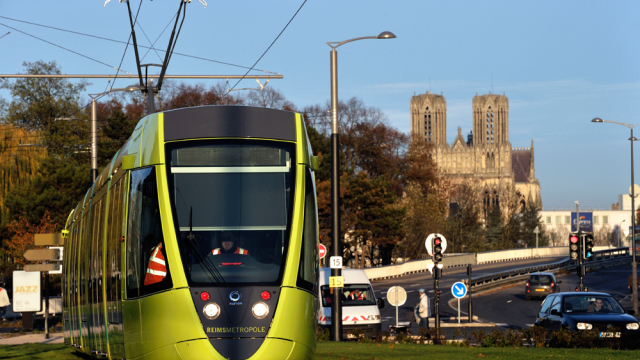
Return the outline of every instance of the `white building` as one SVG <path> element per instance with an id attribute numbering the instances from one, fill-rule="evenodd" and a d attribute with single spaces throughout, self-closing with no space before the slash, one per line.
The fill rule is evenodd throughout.
<path id="1" fill-rule="evenodd" d="M 628 210 L 600 210 L 580 209 L 580 213 L 587 212 L 592 212 L 593 216 L 593 228 L 595 245 L 628 246 L 629 243 L 627 238 L 631 224 L 631 209 L 630 204 Z M 541 220 L 544 225 L 546 233 L 550 235 L 550 246 L 568 246 L 571 229 L 571 214 L 574 210 L 543 210 L 538 213 L 542 216 Z"/>

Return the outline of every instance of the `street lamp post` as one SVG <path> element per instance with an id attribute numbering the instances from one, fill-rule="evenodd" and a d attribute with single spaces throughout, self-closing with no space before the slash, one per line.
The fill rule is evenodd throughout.
<path id="1" fill-rule="evenodd" d="M 594 118 L 591 122 L 600 123 L 612 123 L 622 125 L 628 127 L 630 130 L 631 156 L 631 200 L 632 204 L 631 209 L 631 228 L 632 264 L 632 293 L 633 309 L 637 315 L 638 313 L 638 289 L 637 282 L 638 280 L 637 275 L 636 252 L 635 229 L 635 197 L 634 174 L 633 151 L 633 143 L 636 139 L 633 135 L 633 128 L 637 125 L 604 120 L 600 118 Z"/>
<path id="2" fill-rule="evenodd" d="M 130 86 L 125 88 L 109 89 L 111 90 L 101 93 L 88 95 L 92 98 L 91 107 L 91 175 L 92 183 L 95 183 L 96 179 L 98 175 L 97 152 L 97 108 L 96 99 L 102 96 L 113 92 L 120 91 L 132 91 L 141 90 L 140 86 Z"/>
<path id="3" fill-rule="evenodd" d="M 331 212 L 332 256 L 342 257 L 342 247 L 340 243 L 340 221 L 339 198 L 340 186 L 339 179 L 340 175 L 339 168 L 339 141 L 338 118 L 338 87 L 337 64 L 337 53 L 336 48 L 347 43 L 358 40 L 369 39 L 389 39 L 397 37 L 393 33 L 386 31 L 376 36 L 361 37 L 339 42 L 326 42 L 332 49 L 330 54 L 331 74 L 331 126 L 332 130 L 331 139 Z M 338 291 L 332 291 L 332 318 L 330 331 L 331 341 L 342 341 L 342 318 L 341 299 Z M 331 268 L 331 276 L 342 276 L 341 269 L 337 269 Z"/>

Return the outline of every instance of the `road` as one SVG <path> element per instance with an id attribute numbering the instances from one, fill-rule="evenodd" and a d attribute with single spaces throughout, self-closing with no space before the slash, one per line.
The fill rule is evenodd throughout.
<path id="1" fill-rule="evenodd" d="M 412 332 L 417 333 L 413 316 L 413 308 L 419 301 L 418 289 L 422 288 L 426 289 L 432 305 L 434 301 L 434 288 L 432 275 L 428 272 L 423 272 L 402 277 L 383 280 L 372 281 L 372 285 L 377 297 L 385 300 L 385 307 L 381 309 L 382 325 L 383 330 L 388 329 L 390 325 L 395 324 L 395 307 L 391 306 L 386 301 L 386 291 L 392 286 L 401 286 L 408 292 L 408 298 L 405 304 L 398 308 L 399 321 L 413 321 Z M 473 266 L 473 278 L 510 270 L 562 261 L 563 257 L 544 258 L 495 263 Z M 466 267 L 443 269 L 443 277 L 439 280 L 441 293 L 440 316 L 445 317 L 457 316 L 457 310 L 452 309 L 447 303 L 452 298 L 451 287 L 454 282 L 467 278 Z M 467 301 L 461 300 L 462 316 L 466 315 Z M 488 321 L 497 321 L 492 319 L 481 316 L 481 320 Z M 473 314 L 480 316 L 475 309 Z M 478 308 L 474 300 L 474 309 Z"/>
<path id="2" fill-rule="evenodd" d="M 518 285 L 476 297 L 473 301 L 474 309 L 474 314 L 487 321 L 495 322 L 498 326 L 524 328 L 530 326 L 535 323 L 537 312 L 543 300 L 525 300 L 523 283 Z M 583 281 L 589 291 L 597 291 L 612 294 L 625 308 L 631 308 L 630 296 L 628 292 L 627 281 L 630 271 L 630 264 L 598 269 L 586 274 Z M 562 292 L 574 291 L 579 282 L 578 276 L 573 273 L 568 275 L 556 275 L 560 283 Z M 463 300 L 464 305 L 468 303 Z"/>

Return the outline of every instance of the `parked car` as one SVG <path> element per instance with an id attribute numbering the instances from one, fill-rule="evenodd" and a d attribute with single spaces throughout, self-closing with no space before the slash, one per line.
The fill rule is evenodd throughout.
<path id="1" fill-rule="evenodd" d="M 572 331 L 594 330 L 599 332 L 600 337 L 622 338 L 636 341 L 640 340 L 640 323 L 632 315 L 636 313 L 632 310 L 625 310 L 610 294 L 594 292 L 568 292 L 548 295 L 540 307 L 535 325 L 543 327 L 550 331 L 565 329 Z"/>
<path id="2" fill-rule="evenodd" d="M 543 298 L 550 294 L 560 292 L 560 285 L 561 281 L 558 281 L 553 273 L 545 272 L 538 272 L 534 273 L 531 273 L 529 278 L 526 283 L 525 290 L 525 297 L 527 301 L 533 298 Z"/>
<path id="3" fill-rule="evenodd" d="M 384 308 L 384 303 L 382 299 L 376 299 L 375 295 L 365 271 L 360 269 L 343 269 L 342 274 L 344 281 L 344 288 L 334 288 L 333 291 L 339 291 L 341 295 L 342 309 L 343 338 L 350 338 L 359 333 L 372 338 L 381 332 L 381 318 L 379 309 Z M 318 324 L 322 329 L 326 329 L 330 327 L 332 321 L 331 316 L 331 289 L 328 284 L 331 273 L 331 269 L 327 268 L 321 268 L 319 279 L 320 284 L 319 291 L 319 304 L 317 316 Z"/>

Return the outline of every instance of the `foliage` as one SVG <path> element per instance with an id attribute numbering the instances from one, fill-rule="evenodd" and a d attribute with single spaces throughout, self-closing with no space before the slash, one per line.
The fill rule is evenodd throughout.
<path id="1" fill-rule="evenodd" d="M 0 83 L 0 89 L 9 89 L 13 100 L 8 104 L 4 122 L 16 126 L 32 131 L 40 131 L 43 136 L 44 145 L 46 145 L 50 154 L 69 154 L 69 145 L 79 145 L 83 139 L 76 126 L 71 122 L 56 123 L 55 119 L 68 117 L 78 112 L 81 92 L 85 90 L 88 82 L 82 81 L 77 84 L 71 84 L 67 79 L 43 78 L 17 79 L 14 83 L 4 80 Z M 23 65 L 26 69 L 26 74 L 61 74 L 60 68 L 54 60 L 48 63 L 42 61 L 24 62 Z"/>
<path id="2" fill-rule="evenodd" d="M 395 245 L 404 235 L 404 230 L 402 226 L 402 219 L 406 209 L 402 207 L 394 206 L 396 199 L 395 195 L 387 190 L 387 185 L 382 177 L 370 179 L 365 172 L 361 172 L 348 181 L 347 189 L 342 201 L 345 212 L 345 218 L 348 228 L 348 240 L 353 245 L 370 243 L 379 249 L 383 264 L 390 264 L 392 251 Z M 373 247 L 368 247 L 371 251 L 368 255 L 373 260 Z"/>
<path id="3" fill-rule="evenodd" d="M 72 159 L 64 159 L 56 157 L 48 157 L 41 162 L 36 175 L 32 180 L 20 187 L 11 190 L 6 198 L 7 206 L 10 210 L 10 218 L 15 220 L 24 215 L 31 224 L 40 220 L 46 213 L 50 214 L 53 223 L 63 227 L 70 212 L 82 198 L 91 184 L 90 173 L 90 166 L 87 162 L 79 163 Z"/>
<path id="4" fill-rule="evenodd" d="M 56 231 L 57 224 L 53 222 L 47 210 L 39 221 L 35 222 L 30 222 L 26 216 L 22 216 L 8 224 L 9 231 L 14 234 L 10 240 L 4 243 L 3 249 L 7 254 L 13 258 L 14 265 L 14 269 L 5 268 L 3 272 L 6 276 L 12 270 L 14 270 L 16 265 L 23 267 L 25 263 L 24 252 L 29 249 L 34 248 L 34 234 L 45 233 L 52 233 Z"/>
<path id="5" fill-rule="evenodd" d="M 539 246 L 547 246 L 549 242 L 549 238 L 545 232 L 545 227 L 543 226 L 542 217 L 539 213 L 539 208 L 536 203 L 530 202 L 523 207 L 521 214 L 521 239 L 527 247 L 536 247 L 536 233 L 535 235 L 534 230 L 537 226 L 539 230 L 538 238 Z"/>

